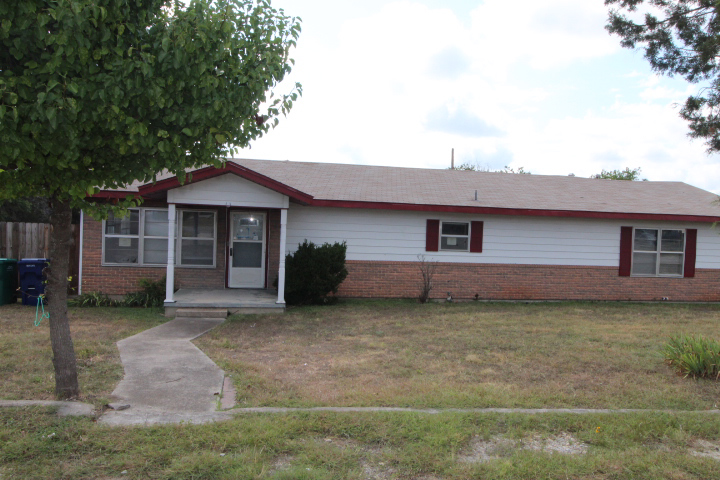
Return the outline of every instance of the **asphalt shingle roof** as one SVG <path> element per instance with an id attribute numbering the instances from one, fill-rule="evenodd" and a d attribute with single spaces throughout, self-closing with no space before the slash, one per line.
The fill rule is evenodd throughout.
<path id="1" fill-rule="evenodd" d="M 534 175 L 358 165 L 240 159 L 228 160 L 313 197 L 317 200 L 391 203 L 425 205 L 594 212 L 706 216 L 720 217 L 720 207 L 717 195 L 681 182 L 650 182 L 591 179 L 578 177 Z M 125 191 L 137 191 L 138 184 L 132 184 Z M 164 173 L 158 180 L 172 176 Z"/>

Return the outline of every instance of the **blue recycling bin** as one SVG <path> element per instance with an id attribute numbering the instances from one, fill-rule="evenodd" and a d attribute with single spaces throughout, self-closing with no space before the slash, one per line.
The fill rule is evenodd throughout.
<path id="1" fill-rule="evenodd" d="M 48 266 L 49 260 L 44 258 L 27 258 L 21 259 L 18 263 L 18 273 L 23 305 L 37 305 L 37 298 L 45 293 L 45 279 L 43 273 L 44 268 Z"/>

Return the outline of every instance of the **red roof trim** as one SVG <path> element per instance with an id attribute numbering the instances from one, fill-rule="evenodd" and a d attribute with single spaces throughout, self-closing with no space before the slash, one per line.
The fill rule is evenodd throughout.
<path id="1" fill-rule="evenodd" d="M 311 203 L 313 198 L 312 196 L 244 167 L 228 162 L 224 168 L 217 168 L 213 166 L 207 167 L 191 172 L 192 176 L 192 180 L 181 184 L 177 176 L 162 180 L 153 184 L 149 184 L 139 187 L 138 191 L 143 197 L 152 194 L 191 184 L 196 182 L 226 174 L 231 173 L 287 196 L 299 203 L 307 205 Z"/>
<path id="2" fill-rule="evenodd" d="M 519 216 L 538 216 L 580 218 L 618 219 L 669 221 L 700 222 L 720 222 L 720 217 L 688 215 L 633 213 L 609 212 L 581 211 L 551 210 L 462 206 L 409 204 L 374 202 L 348 201 L 324 200 L 314 199 L 310 205 L 315 206 L 349 208 L 380 209 L 393 210 L 459 213 Z"/>

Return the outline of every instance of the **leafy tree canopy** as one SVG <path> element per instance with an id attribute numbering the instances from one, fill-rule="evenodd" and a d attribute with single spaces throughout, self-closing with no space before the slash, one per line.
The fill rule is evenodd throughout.
<path id="1" fill-rule="evenodd" d="M 633 169 L 627 167 L 623 170 L 602 170 L 600 174 L 593 175 L 591 178 L 602 179 L 621 180 L 636 181 L 640 180 L 647 181 L 647 179 L 641 179 L 640 177 L 641 171 L 640 167 Z"/>
<path id="2" fill-rule="evenodd" d="M 77 204 L 100 187 L 118 187 L 138 179 L 149 181 L 164 168 L 180 173 L 190 166 L 218 162 L 236 146 L 243 147 L 276 124 L 278 115 L 289 110 L 298 93 L 271 100 L 267 94 L 292 69 L 287 50 L 294 45 L 300 30 L 298 21 L 271 7 L 269 1 L 220 0 L 191 2 L 188 6 L 167 0 L 25 0 L 0 3 L 0 180 L 3 198 L 32 195 L 68 198 Z M 270 99 L 269 108 L 261 112 L 261 108 Z"/>
<path id="3" fill-rule="evenodd" d="M 150 181 L 165 169 L 182 176 L 186 168 L 219 163 L 235 147 L 244 147 L 274 126 L 280 114 L 286 114 L 296 99 L 300 89 L 274 99 L 272 89 L 292 70 L 289 49 L 295 45 L 300 31 L 299 21 L 272 7 L 269 0 L 193 0 L 187 5 L 178 0 L 26 0 L 0 2 L 0 199 L 36 196 L 50 199 L 52 228 L 47 291 L 57 397 L 78 396 L 77 371 L 67 316 L 67 251 L 70 239 L 71 207 L 90 207 L 85 198 L 103 188 L 116 188 L 137 180 Z M 126 199 L 125 207 L 134 201 Z"/>
<path id="4" fill-rule="evenodd" d="M 612 6 L 606 27 L 608 31 L 621 37 L 621 46 L 628 48 L 643 48 L 647 59 L 654 71 L 670 76 L 679 75 L 691 83 L 704 82 L 705 86 L 699 94 L 688 97 L 680 113 L 681 117 L 689 122 L 691 137 L 705 139 L 709 153 L 720 151 L 720 63 L 718 59 L 720 55 L 720 2 L 713 0 L 605 0 L 605 4 Z"/>

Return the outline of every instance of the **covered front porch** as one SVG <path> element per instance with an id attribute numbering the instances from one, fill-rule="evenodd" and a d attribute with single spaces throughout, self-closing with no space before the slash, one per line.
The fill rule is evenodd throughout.
<path id="1" fill-rule="evenodd" d="M 275 313 L 284 311 L 285 261 L 289 196 L 245 178 L 245 171 L 210 169 L 204 175 L 202 171 L 194 173 L 192 182 L 182 185 L 173 180 L 159 182 L 142 193 L 151 193 L 155 189 L 165 194 L 168 207 L 168 237 L 165 310 L 168 316 L 179 309 L 204 308 L 226 309 L 230 313 Z M 197 270 L 196 279 L 188 279 L 193 266 L 185 268 L 179 290 L 175 293 L 176 266 L 186 266 L 188 262 L 212 267 L 213 273 Z M 216 277 L 204 285 L 202 276 L 208 274 L 224 273 L 224 288 L 220 288 Z M 173 236 L 179 238 L 180 249 L 176 260 Z M 277 290 L 270 288 L 276 284 Z"/>
<path id="2" fill-rule="evenodd" d="M 285 304 L 276 302 L 278 298 L 276 291 L 271 289 L 233 289 L 229 288 L 223 289 L 182 288 L 174 293 L 174 302 L 165 302 L 165 316 L 175 317 L 179 309 L 206 310 L 211 309 L 219 311 L 225 310 L 227 314 L 242 313 L 266 313 L 270 314 L 281 313 L 285 312 Z"/>

